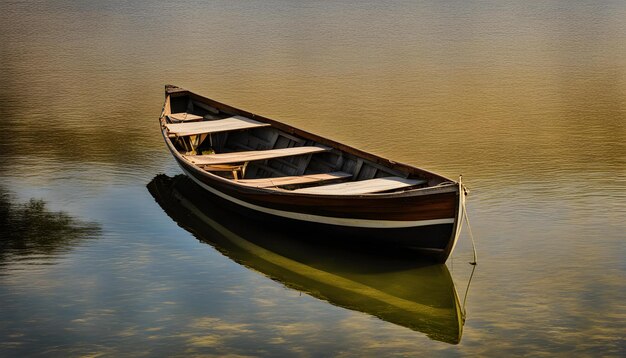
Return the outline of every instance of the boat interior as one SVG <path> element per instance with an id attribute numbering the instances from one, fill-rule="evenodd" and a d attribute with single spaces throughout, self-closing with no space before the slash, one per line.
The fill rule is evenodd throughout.
<path id="1" fill-rule="evenodd" d="M 229 113 L 187 96 L 170 96 L 166 102 L 162 123 L 166 134 L 180 155 L 201 169 L 245 186 L 304 194 L 327 195 L 357 195 L 401 192 L 436 185 L 442 182 L 442 178 L 401 168 L 386 166 L 350 153 L 280 129 L 275 125 L 244 116 Z"/>

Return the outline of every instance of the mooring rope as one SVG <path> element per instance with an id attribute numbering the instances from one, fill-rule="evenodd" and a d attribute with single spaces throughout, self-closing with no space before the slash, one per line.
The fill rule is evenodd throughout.
<path id="1" fill-rule="evenodd" d="M 465 202 L 464 205 L 464 209 L 463 207 L 464 216 L 467 226 L 469 235 L 472 243 L 473 255 L 473 261 L 468 263 L 472 265 L 477 265 L 477 254 L 476 247 L 471 227 L 465 206 Z"/>
<path id="2" fill-rule="evenodd" d="M 467 225 L 472 244 L 473 254 L 473 261 L 468 263 L 472 265 L 477 265 L 477 258 L 476 247 L 471 227 L 467 213 L 466 205 L 466 201 L 464 197 L 461 201 L 462 209 L 464 218 Z M 469 195 L 469 191 L 466 187 L 462 182 L 462 174 L 459 177 L 459 195 L 463 195 L 465 196 Z M 461 220 L 461 230 L 462 228 L 462 218 Z"/>
<path id="3" fill-rule="evenodd" d="M 473 265 L 473 266 L 468 282 L 464 296 L 462 306 L 463 323 L 464 322 L 465 322 L 467 314 L 466 307 L 466 303 L 470 285 L 472 281 L 473 276 L 476 268 L 476 265 Z"/>
<path id="4" fill-rule="evenodd" d="M 463 209 L 463 214 L 465 221 L 467 225 L 469 235 L 472 243 L 473 255 L 473 261 L 468 263 L 473 266 L 468 282 L 464 296 L 462 306 L 463 321 L 465 322 L 466 316 L 467 315 L 466 308 L 466 303 L 470 285 L 477 265 L 477 254 L 475 242 L 473 235 L 466 208 L 465 200 L 462 200 Z M 463 192 L 459 195 L 465 195 L 469 194 L 469 190 L 461 183 L 462 177 L 460 177 L 459 180 Z"/>

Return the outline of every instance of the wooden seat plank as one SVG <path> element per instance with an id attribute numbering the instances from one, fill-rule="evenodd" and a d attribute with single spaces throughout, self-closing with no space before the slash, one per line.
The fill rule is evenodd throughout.
<path id="1" fill-rule="evenodd" d="M 205 155 L 188 155 L 184 157 L 196 165 L 203 165 L 226 164 L 239 163 L 262 160 L 276 158 L 299 155 L 310 154 L 329 150 L 331 148 L 326 148 L 314 146 L 303 146 L 301 147 L 296 147 L 276 149 L 255 151 L 249 151 L 224 153 Z"/>
<path id="2" fill-rule="evenodd" d="M 203 120 L 203 117 L 189 113 L 183 112 L 179 112 L 181 113 L 173 113 L 168 115 L 168 118 L 169 116 L 171 120 L 182 122 L 189 121 L 198 121 Z"/>
<path id="3" fill-rule="evenodd" d="M 325 181 L 336 180 L 351 177 L 351 174 L 343 172 L 330 172 L 332 173 L 313 174 L 298 176 L 291 176 L 267 178 L 251 179 L 242 179 L 237 181 L 237 183 L 258 188 L 265 188 L 298 184 L 302 184 Z"/>
<path id="4" fill-rule="evenodd" d="M 203 134 L 230 131 L 260 127 L 271 126 L 267 123 L 263 123 L 247 118 L 239 116 L 236 116 L 218 120 L 184 123 L 170 123 L 165 125 L 168 130 L 169 135 L 182 136 L 187 136 Z"/>
<path id="5" fill-rule="evenodd" d="M 366 180 L 349 182 L 337 184 L 332 184 L 308 188 L 294 190 L 291 192 L 302 194 L 337 195 L 355 195 L 375 193 L 405 187 L 426 183 L 426 180 L 412 179 L 397 177 L 385 177 Z"/>

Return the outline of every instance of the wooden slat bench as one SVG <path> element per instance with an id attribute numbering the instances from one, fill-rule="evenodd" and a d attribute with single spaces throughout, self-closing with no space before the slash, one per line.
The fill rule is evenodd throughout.
<path id="1" fill-rule="evenodd" d="M 299 147 L 296 147 L 256 151 L 249 151 L 201 155 L 189 155 L 183 156 L 189 161 L 197 165 L 211 165 L 222 164 L 245 163 L 252 161 L 256 161 L 291 156 L 309 154 L 330 150 L 330 148 L 311 146 L 303 146 Z"/>
<path id="2" fill-rule="evenodd" d="M 173 113 L 168 115 L 169 118 L 174 122 L 191 122 L 200 121 L 204 119 L 202 116 L 195 115 L 190 113 L 182 112 L 178 113 Z"/>
<path id="3" fill-rule="evenodd" d="M 221 132 L 245 129 L 260 127 L 271 126 L 267 123 L 263 123 L 247 118 L 239 116 L 236 116 L 217 120 L 183 123 L 171 123 L 164 125 L 168 130 L 168 135 L 171 137 L 176 137 L 197 135 Z"/>
<path id="4" fill-rule="evenodd" d="M 412 179 L 397 177 L 383 177 L 385 178 L 380 178 L 342 183 L 338 184 L 332 184 L 314 187 L 293 190 L 292 193 L 326 195 L 355 195 L 375 193 L 395 189 L 426 183 L 426 180 Z"/>
<path id="5" fill-rule="evenodd" d="M 351 174 L 343 172 L 330 172 L 332 173 L 313 174 L 298 176 L 291 176 L 267 178 L 251 179 L 242 179 L 237 181 L 237 183 L 259 188 L 265 188 L 283 186 L 287 185 L 302 184 L 326 181 L 336 180 L 348 178 L 352 176 Z"/>

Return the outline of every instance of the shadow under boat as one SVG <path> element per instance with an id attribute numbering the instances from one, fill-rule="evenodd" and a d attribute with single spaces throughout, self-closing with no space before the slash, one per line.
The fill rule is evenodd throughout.
<path id="1" fill-rule="evenodd" d="M 461 306 L 451 277 L 446 265 L 427 262 L 401 251 L 380 253 L 356 246 L 338 246 L 330 236 L 320 237 L 313 232 L 252 220 L 215 202 L 217 198 L 200 188 L 183 174 L 172 178 L 165 175 L 157 175 L 146 187 L 167 214 L 179 225 L 236 262 L 262 273 L 287 286 L 307 293 L 335 305 L 370 314 L 386 321 L 424 333 L 432 339 L 453 344 L 460 342 L 464 319 Z"/>

